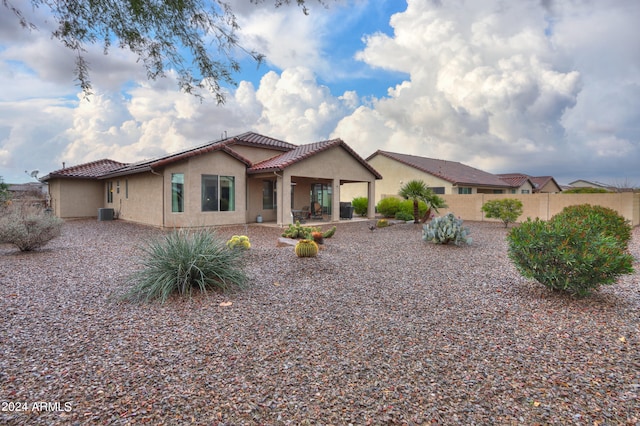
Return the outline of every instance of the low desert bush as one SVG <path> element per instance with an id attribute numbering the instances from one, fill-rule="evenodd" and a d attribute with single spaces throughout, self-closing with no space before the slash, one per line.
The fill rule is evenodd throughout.
<path id="1" fill-rule="evenodd" d="M 63 221 L 57 217 L 43 209 L 42 206 L 13 204 L 4 208 L 3 213 L 0 218 L 0 243 L 6 243 L 14 245 L 21 251 L 31 251 L 41 247 L 60 235 Z"/>
<path id="2" fill-rule="evenodd" d="M 485 213 L 487 218 L 496 218 L 502 220 L 506 228 L 509 223 L 515 223 L 523 211 L 523 203 L 517 199 L 498 199 L 487 201 L 480 209 Z"/>
<path id="3" fill-rule="evenodd" d="M 440 217 L 433 218 L 429 223 L 423 225 L 422 239 L 426 241 L 438 244 L 447 244 L 452 243 L 456 245 L 468 244 L 472 244 L 472 238 L 468 237 L 470 233 L 469 228 L 463 226 L 463 220 L 455 217 L 454 213 L 448 213 L 447 215 Z"/>
<path id="4" fill-rule="evenodd" d="M 393 218 L 400 209 L 400 205 L 402 201 L 398 198 L 394 197 L 387 197 L 380 200 L 377 205 L 377 212 L 388 218 Z"/>
<path id="5" fill-rule="evenodd" d="M 615 283 L 620 275 L 633 273 L 633 257 L 626 251 L 626 243 L 620 241 L 625 239 L 626 231 L 617 216 L 590 206 L 568 208 L 548 221 L 528 219 L 519 226 L 512 228 L 508 235 L 508 255 L 524 277 L 534 279 L 551 289 L 563 291 L 579 296 L 586 296 L 601 286 Z"/>
<path id="6" fill-rule="evenodd" d="M 352 206 L 354 210 L 355 214 L 359 215 L 360 216 L 366 216 L 368 211 L 368 198 L 366 197 L 357 197 L 352 200 Z"/>
<path id="7" fill-rule="evenodd" d="M 137 301 L 148 301 L 159 299 L 164 303 L 170 295 L 176 293 L 184 297 L 190 297 L 195 288 L 205 293 L 209 289 L 224 291 L 245 287 L 247 277 L 242 267 L 243 250 L 230 250 L 224 240 L 218 238 L 213 231 L 203 229 L 194 231 L 176 230 L 162 237 L 148 242 L 142 249 L 143 254 L 139 261 L 141 268 L 130 275 L 129 282 L 132 286 L 122 299 Z"/>
<path id="8" fill-rule="evenodd" d="M 397 219 L 397 213 L 402 212 L 405 216 L 410 215 L 411 219 L 406 220 L 413 220 L 414 206 L 412 200 L 403 200 L 400 204 L 398 212 L 395 214 Z M 419 207 L 419 216 L 420 218 L 424 216 L 427 210 L 427 204 L 423 201 L 419 201 L 418 205 Z M 400 219 L 403 220 L 405 219 Z"/>
<path id="9" fill-rule="evenodd" d="M 622 245 L 622 247 L 626 249 L 631 238 L 632 228 L 627 220 L 612 209 L 603 206 L 584 204 L 580 205 L 575 205 L 566 207 L 559 213 L 552 217 L 551 221 L 557 221 L 561 223 L 571 223 L 580 228 L 588 228 L 592 231 L 602 232 L 617 239 Z"/>
<path id="10" fill-rule="evenodd" d="M 406 211 L 401 210 L 397 212 L 396 211 L 395 218 L 397 220 L 408 221 L 412 221 L 415 219 L 414 218 L 413 214 L 405 212 Z"/>

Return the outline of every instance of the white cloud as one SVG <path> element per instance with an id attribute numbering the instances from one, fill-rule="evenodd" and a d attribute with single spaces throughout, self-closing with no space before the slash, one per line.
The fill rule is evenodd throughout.
<path id="1" fill-rule="evenodd" d="M 388 84 L 388 95 L 372 99 L 351 88 L 333 94 L 327 85 L 350 73 L 333 53 L 336 34 L 346 37 L 351 18 L 383 2 L 314 9 L 308 18 L 295 6 L 276 10 L 269 1 L 260 6 L 234 1 L 247 46 L 263 51 L 276 71 L 268 71 L 259 82 L 241 81 L 222 106 L 179 93 L 173 72 L 165 79 L 149 83 L 132 55 L 115 49 L 105 58 L 98 46 L 89 52 L 96 95 L 89 102 L 78 99 L 68 54 L 44 31 L 33 34 L 20 29 L 4 14 L 0 15 L 0 73 L 3 89 L 0 95 L 0 166 L 17 176 L 27 170 L 53 171 L 63 160 L 70 164 L 106 157 L 122 161 L 135 161 L 251 130 L 298 143 L 339 136 L 364 157 L 379 149 L 458 161 L 493 172 L 515 171 L 554 175 L 563 183 L 579 178 L 607 181 L 607 176 L 637 179 L 640 158 L 640 42 L 636 28 L 640 18 L 640 3 L 620 0 L 491 1 L 475 2 L 452 0 L 446 2 L 409 0 L 406 10 L 390 17 L 393 34 L 375 33 L 364 37 L 365 46 L 357 56 L 363 68 L 383 69 L 406 76 L 405 81 Z"/>

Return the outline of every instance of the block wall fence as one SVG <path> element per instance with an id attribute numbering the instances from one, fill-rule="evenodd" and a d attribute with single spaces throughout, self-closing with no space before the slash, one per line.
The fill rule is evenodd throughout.
<path id="1" fill-rule="evenodd" d="M 519 199 L 523 204 L 523 214 L 518 218 L 518 222 L 524 221 L 528 218 L 534 219 L 539 218 L 543 220 L 548 220 L 567 206 L 583 204 L 599 205 L 613 209 L 628 220 L 634 227 L 640 225 L 640 193 L 622 192 L 624 193 L 580 194 L 546 193 L 530 194 L 467 194 L 463 195 L 453 194 L 440 195 L 446 202 L 449 207 L 439 210 L 439 216 L 450 212 L 468 221 L 499 221 L 498 219 L 487 219 L 481 209 L 482 205 L 488 201 L 498 199 Z"/>

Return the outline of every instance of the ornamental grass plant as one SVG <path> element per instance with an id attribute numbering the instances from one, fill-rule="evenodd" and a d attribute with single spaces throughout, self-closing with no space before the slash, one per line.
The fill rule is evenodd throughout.
<path id="1" fill-rule="evenodd" d="M 225 241 L 218 238 L 214 231 L 203 229 L 193 231 L 181 229 L 175 230 L 164 236 L 150 241 L 141 248 L 143 254 L 139 261 L 141 268 L 129 276 L 129 281 L 132 286 L 122 299 L 137 301 L 150 301 L 159 299 L 163 304 L 173 293 L 184 297 L 190 297 L 195 289 L 205 293 L 209 290 L 227 291 L 245 287 L 247 279 L 242 262 L 244 250 L 237 250 L 228 248 Z"/>

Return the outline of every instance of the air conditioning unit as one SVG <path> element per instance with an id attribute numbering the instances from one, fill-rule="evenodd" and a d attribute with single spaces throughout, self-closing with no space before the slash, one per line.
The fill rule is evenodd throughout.
<path id="1" fill-rule="evenodd" d="M 114 209 L 112 208 L 99 208 L 98 211 L 98 221 L 110 221 L 114 219 Z"/>

